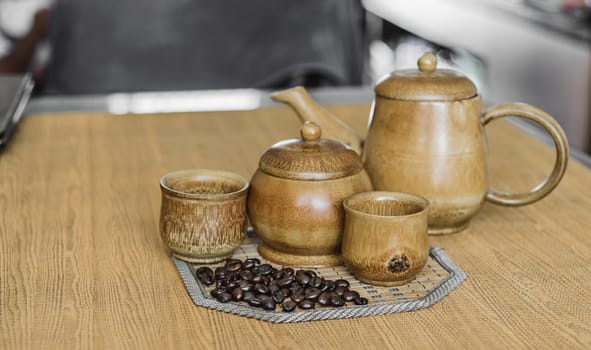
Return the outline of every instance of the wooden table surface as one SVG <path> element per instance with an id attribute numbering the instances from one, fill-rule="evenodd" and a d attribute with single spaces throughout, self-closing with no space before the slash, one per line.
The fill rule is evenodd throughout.
<path id="1" fill-rule="evenodd" d="M 291 324 L 273 324 L 199 307 L 190 300 L 158 232 L 160 199 L 159 178 L 166 172 L 186 168 L 228 169 L 249 178 L 257 167 L 260 154 L 277 140 L 298 136 L 298 121 L 290 109 L 277 107 L 253 111 L 162 115 L 113 116 L 105 114 L 70 114 L 30 116 L 22 122 L 11 144 L 0 156 L 0 349 L 144 348 L 220 348 L 224 349 L 301 348 L 381 349 L 404 348 L 590 348 L 591 340 L 591 171 L 572 159 L 562 182 L 550 196 L 535 204 L 518 208 L 507 208 L 486 204 L 467 230 L 453 235 L 430 238 L 432 245 L 441 247 L 467 274 L 467 279 L 452 293 L 430 308 L 413 312 L 372 317 Z M 491 183 L 502 190 L 526 190 L 545 177 L 553 165 L 553 150 L 501 120 L 487 127 Z M 330 110 L 364 130 L 369 106 L 365 105 L 331 106 Z"/>

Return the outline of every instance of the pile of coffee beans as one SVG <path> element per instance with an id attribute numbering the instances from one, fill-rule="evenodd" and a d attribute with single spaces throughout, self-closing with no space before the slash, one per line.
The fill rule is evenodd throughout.
<path id="1" fill-rule="evenodd" d="M 232 301 L 244 302 L 253 307 L 259 307 L 266 310 L 276 310 L 278 304 L 284 312 L 290 312 L 296 309 L 312 309 L 317 306 L 332 307 L 338 307 L 345 306 L 348 301 L 356 305 L 364 305 L 368 303 L 367 299 L 360 296 L 358 292 L 349 289 L 349 282 L 343 279 L 333 280 L 324 279 L 312 270 L 297 270 L 287 267 L 276 269 L 272 265 L 265 263 L 256 258 L 250 258 L 243 261 L 238 259 L 228 259 L 223 266 L 216 267 L 214 271 L 208 267 L 201 267 L 196 270 L 196 277 L 202 283 L 208 286 L 213 286 L 210 294 L 220 302 L 224 303 Z"/>

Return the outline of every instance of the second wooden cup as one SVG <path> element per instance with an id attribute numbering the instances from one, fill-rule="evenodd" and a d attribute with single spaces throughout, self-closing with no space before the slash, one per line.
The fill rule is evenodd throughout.
<path id="1" fill-rule="evenodd" d="M 427 218 L 429 203 L 425 198 L 405 193 L 376 191 L 356 194 L 349 197 L 343 202 L 346 213 L 342 245 L 342 257 L 350 271 L 360 280 L 369 284 L 381 286 L 394 286 L 409 283 L 424 266 L 428 258 L 429 251 Z"/>

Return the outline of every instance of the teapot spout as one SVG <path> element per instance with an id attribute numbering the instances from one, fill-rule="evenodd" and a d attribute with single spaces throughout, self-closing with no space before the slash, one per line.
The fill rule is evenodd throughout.
<path id="1" fill-rule="evenodd" d="M 335 116 L 314 101 L 304 87 L 298 86 L 273 93 L 271 97 L 274 101 L 286 103 L 295 111 L 298 117 L 302 122 L 311 121 L 319 125 L 322 130 L 323 137 L 340 141 L 348 146 L 359 154 L 361 154 L 363 140 L 356 131 L 340 119 Z"/>

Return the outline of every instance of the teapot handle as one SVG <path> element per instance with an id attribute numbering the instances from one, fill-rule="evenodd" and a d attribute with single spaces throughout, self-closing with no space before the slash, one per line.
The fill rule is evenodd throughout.
<path id="1" fill-rule="evenodd" d="M 521 117 L 535 122 L 540 125 L 549 133 L 553 140 L 556 150 L 556 158 L 553 170 L 549 176 L 541 183 L 528 192 L 519 193 L 513 194 L 499 191 L 493 188 L 489 188 L 486 199 L 493 203 L 506 206 L 519 206 L 529 204 L 539 200 L 543 198 L 551 192 L 558 184 L 564 175 L 568 161 L 568 143 L 564 132 L 558 123 L 547 113 L 537 108 L 527 104 L 519 103 L 510 103 L 496 106 L 486 111 L 483 116 L 482 120 L 483 126 L 494 120 L 509 116 Z"/>

